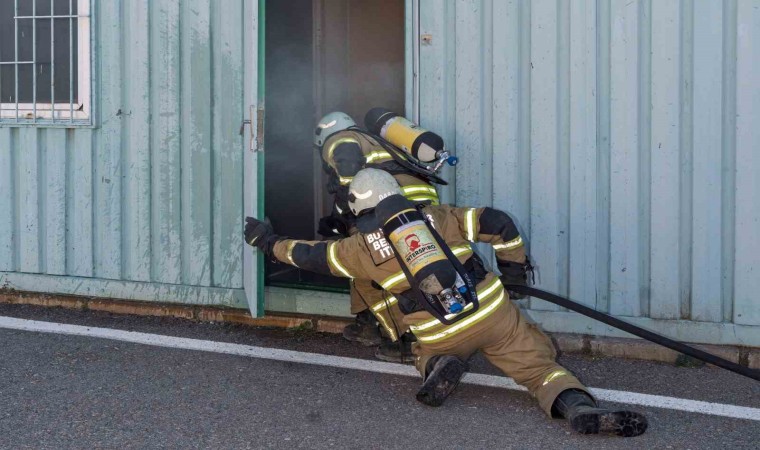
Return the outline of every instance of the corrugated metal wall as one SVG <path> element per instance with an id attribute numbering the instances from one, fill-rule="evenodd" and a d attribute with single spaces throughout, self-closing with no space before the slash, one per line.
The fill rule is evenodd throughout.
<path id="1" fill-rule="evenodd" d="M 243 115 L 243 0 L 178 0 L 94 2 L 94 89 L 95 127 L 71 129 L 0 126 L 0 271 L 18 273 L 4 278 L 8 286 L 44 291 L 244 306 L 241 225 L 243 201 L 243 143 L 238 131 Z M 76 278 L 33 277 L 23 274 L 65 275 Z"/>
<path id="2" fill-rule="evenodd" d="M 441 133 L 462 159 L 445 197 L 460 204 L 492 205 L 511 212 L 528 238 L 540 286 L 683 339 L 702 342 L 760 345 L 760 238 L 760 24 L 760 0 L 693 1 L 641 0 L 588 1 L 420 0 L 418 62 L 419 89 L 407 89 L 412 103 L 418 92 L 421 124 Z M 178 0 L 94 2 L 94 128 L 0 127 L 0 287 L 125 298 L 244 306 L 240 228 L 242 213 L 242 139 L 237 132 L 243 115 L 243 0 Z M 615 331 L 533 300 L 531 310 L 548 330 L 615 335 Z M 412 55 L 416 37 L 406 43 Z"/>
<path id="3" fill-rule="evenodd" d="M 618 315 L 689 322 L 680 338 L 719 342 L 760 342 L 760 289 L 760 47 L 760 0 L 598 0 L 545 0 L 523 1 L 491 0 L 420 0 L 420 117 L 423 127 L 439 131 L 460 157 L 455 184 L 446 195 L 461 205 L 492 205 L 511 212 L 530 241 L 530 251 L 538 267 L 538 285 Z M 561 324 L 570 315 L 538 313 L 554 327 L 571 332 L 591 328 Z M 533 300 L 530 309 L 555 311 L 555 306 Z"/>

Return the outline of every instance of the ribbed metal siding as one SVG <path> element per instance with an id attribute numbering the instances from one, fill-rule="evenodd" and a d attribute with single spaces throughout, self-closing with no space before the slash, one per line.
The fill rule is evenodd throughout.
<path id="1" fill-rule="evenodd" d="M 124 1 L 94 2 L 94 97 L 97 125 L 93 128 L 60 129 L 0 127 L 0 271 L 45 274 L 183 285 L 243 288 L 241 223 L 243 200 L 243 143 L 238 131 L 243 115 L 243 0 L 204 0 Z"/>
<path id="2" fill-rule="evenodd" d="M 419 33 L 432 39 L 420 47 L 420 119 L 423 126 L 440 132 L 460 157 L 455 182 L 445 195 L 461 205 L 491 205 L 511 212 L 530 241 L 530 252 L 539 268 L 538 285 L 618 315 L 760 325 L 760 180 L 760 1 L 574 0 L 503 1 L 499 0 L 421 0 Z M 530 307 L 539 311 L 556 309 L 544 302 L 534 300 Z"/>

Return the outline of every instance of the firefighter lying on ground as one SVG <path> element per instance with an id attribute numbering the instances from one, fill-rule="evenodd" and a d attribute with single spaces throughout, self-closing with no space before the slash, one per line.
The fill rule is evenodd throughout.
<path id="1" fill-rule="evenodd" d="M 419 208 L 467 272 L 477 293 L 479 307 L 475 312 L 450 325 L 445 325 L 421 307 L 410 291 L 410 284 L 378 224 L 373 209 L 385 198 L 399 199 L 400 190 L 394 179 L 385 172 L 367 168 L 355 175 L 350 188 L 350 206 L 358 218 L 359 233 L 348 238 L 327 242 L 293 240 L 277 236 L 268 224 L 252 218 L 246 218 L 245 239 L 270 257 L 306 270 L 343 277 L 371 279 L 392 294 L 388 302 L 398 303 L 404 314 L 404 322 L 418 338 L 413 347 L 416 366 L 424 380 L 416 400 L 431 406 L 439 406 L 454 389 L 467 369 L 467 359 L 478 350 L 494 365 L 530 391 L 547 415 L 567 419 L 575 431 L 583 434 L 609 432 L 624 436 L 636 436 L 646 431 L 647 422 L 643 414 L 627 411 L 616 411 L 599 408 L 587 389 L 568 370 L 555 363 L 556 353 L 548 337 L 526 319 L 512 302 L 498 277 L 485 269 L 470 245 L 474 242 L 487 242 L 494 246 L 498 261 L 511 252 L 522 251 L 514 224 L 505 213 L 491 208 L 461 208 L 432 205 Z"/>

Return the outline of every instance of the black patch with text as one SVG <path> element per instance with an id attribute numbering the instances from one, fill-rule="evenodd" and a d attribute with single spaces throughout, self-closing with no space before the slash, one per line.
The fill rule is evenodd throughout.
<path id="1" fill-rule="evenodd" d="M 381 230 L 369 233 L 363 235 L 365 244 L 366 244 L 375 265 L 377 266 L 393 258 L 394 254 L 392 249 Z"/>

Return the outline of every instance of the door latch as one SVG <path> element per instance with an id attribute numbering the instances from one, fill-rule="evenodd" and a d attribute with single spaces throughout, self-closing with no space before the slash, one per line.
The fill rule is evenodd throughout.
<path id="1" fill-rule="evenodd" d="M 252 123 L 250 119 L 246 119 L 241 122 L 241 123 L 239 131 L 239 135 L 243 136 L 244 132 L 245 125 L 251 125 L 251 123 Z"/>

